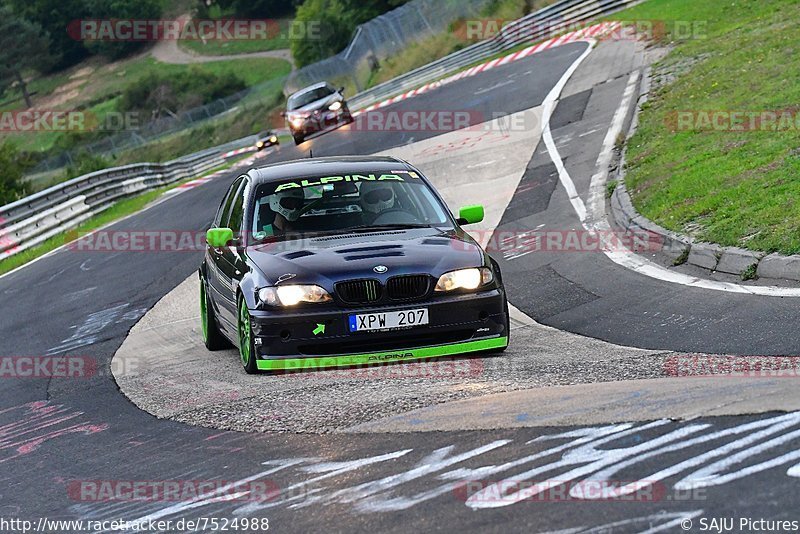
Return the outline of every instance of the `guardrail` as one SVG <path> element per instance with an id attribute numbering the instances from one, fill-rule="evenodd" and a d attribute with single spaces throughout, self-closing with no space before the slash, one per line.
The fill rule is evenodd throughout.
<path id="1" fill-rule="evenodd" d="M 78 177 L 1 207 L 0 212 L 0 261 L 35 246 L 56 235 L 77 226 L 89 218 L 105 210 L 122 198 L 167 185 L 182 180 L 199 176 L 225 163 L 219 148 L 213 148 L 170 161 L 163 164 L 149 163 L 134 164 L 99 171 Z"/>
<path id="2" fill-rule="evenodd" d="M 393 96 L 421 86 L 480 61 L 518 46 L 556 36 L 581 24 L 642 2 L 644 0 L 562 0 L 507 25 L 493 37 L 477 43 L 362 92 L 349 99 L 352 109 L 362 109 Z"/>

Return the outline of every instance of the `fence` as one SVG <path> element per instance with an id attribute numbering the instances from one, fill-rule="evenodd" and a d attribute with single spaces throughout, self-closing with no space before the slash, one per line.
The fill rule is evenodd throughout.
<path id="1" fill-rule="evenodd" d="M 143 163 L 108 169 L 81 176 L 4 206 L 0 207 L 0 261 L 37 245 L 52 237 L 77 226 L 89 218 L 105 210 L 122 198 L 189 178 L 198 176 L 224 163 L 220 150 L 215 148 L 186 156 L 163 164 Z"/>
<path id="2" fill-rule="evenodd" d="M 286 76 L 256 85 L 224 98 L 216 100 L 205 105 L 189 109 L 172 116 L 167 116 L 145 123 L 139 128 L 108 135 L 101 139 L 61 153 L 41 161 L 29 172 L 30 176 L 51 172 L 71 164 L 80 153 L 86 153 L 94 155 L 110 155 L 141 146 L 167 135 L 197 126 L 206 121 L 223 117 L 224 115 L 261 97 L 280 93 L 286 80 Z"/>
<path id="3" fill-rule="evenodd" d="M 289 77 L 284 90 L 287 95 L 309 85 L 320 81 L 349 79 L 359 91 L 364 89 L 373 67 L 376 63 L 402 51 L 411 44 L 446 30 L 449 24 L 458 19 L 477 16 L 483 8 L 489 4 L 491 0 L 413 0 L 397 8 L 377 17 L 358 27 L 348 47 L 343 51 L 332 57 L 294 71 Z"/>

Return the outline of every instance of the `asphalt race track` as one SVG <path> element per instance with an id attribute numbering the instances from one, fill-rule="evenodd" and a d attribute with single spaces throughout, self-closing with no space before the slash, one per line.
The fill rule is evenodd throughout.
<path id="1" fill-rule="evenodd" d="M 800 417 L 795 412 L 698 418 L 688 421 L 613 421 L 577 426 L 532 425 L 512 428 L 391 433 L 374 429 L 353 433 L 252 433 L 215 430 L 157 418 L 136 407 L 119 391 L 109 364 L 131 329 L 156 303 L 197 270 L 202 252 L 142 253 L 61 250 L 0 279 L 2 354 L 16 356 L 85 357 L 97 363 L 98 372 L 83 379 L 5 379 L 0 382 L 0 518 L 167 520 L 205 518 L 266 517 L 275 532 L 392 532 L 426 530 L 617 532 L 681 531 L 686 521 L 717 516 L 794 520 L 798 502 Z M 626 271 L 601 254 L 559 253 L 499 254 L 512 305 L 548 326 L 621 345 L 666 351 L 724 354 L 794 354 L 798 303 L 792 298 L 758 297 L 689 288 Z M 550 123 L 555 143 L 580 196 L 586 198 L 599 154 L 632 72 L 642 67 L 643 55 L 632 43 L 606 43 L 590 53 L 568 81 Z M 390 110 L 470 110 L 477 123 L 539 107 L 589 45 L 576 43 L 555 48 L 396 104 Z M 544 142 L 538 142 L 499 222 L 498 230 L 573 229 L 581 226 Z M 233 171 L 197 188 L 186 190 L 112 226 L 110 231 L 150 230 L 204 232 L 234 175 Z M 295 147 L 282 147 L 269 161 L 337 154 L 370 154 L 432 141 L 443 132 L 373 132 L 344 128 Z M 187 500 L 113 501 L 94 492 L 80 481 L 201 481 L 226 481 L 216 496 Z M 612 500 L 577 482 L 587 479 L 616 482 L 616 486 L 639 483 L 638 498 Z M 277 491 L 267 502 L 252 499 L 257 483 Z M 549 493 L 548 486 L 565 486 L 572 499 Z M 441 146 L 458 162 L 458 147 Z M 243 492 L 230 501 L 231 487 Z M 163 531 L 191 531 L 174 525 Z"/>

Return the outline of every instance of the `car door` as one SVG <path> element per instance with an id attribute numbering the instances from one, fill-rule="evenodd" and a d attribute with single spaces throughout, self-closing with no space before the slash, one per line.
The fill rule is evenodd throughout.
<path id="1" fill-rule="evenodd" d="M 236 329 L 236 322 L 232 319 L 230 314 L 232 294 L 230 278 L 227 272 L 227 262 L 224 258 L 224 253 L 227 247 L 221 248 L 214 248 L 207 245 L 206 252 L 207 280 L 211 294 L 217 318 L 221 319 L 220 326 L 235 335 Z M 218 211 L 213 224 L 214 228 L 227 228 L 233 206 L 244 181 L 243 175 L 234 181 L 228 191 Z"/>
<path id="2" fill-rule="evenodd" d="M 218 274 L 221 285 L 225 286 L 227 298 L 219 302 L 225 309 L 220 311 L 232 325 L 236 325 L 238 317 L 238 305 L 236 301 L 237 289 L 246 269 L 246 263 L 243 255 L 246 229 L 242 226 L 246 209 L 245 205 L 248 191 L 248 178 L 244 176 L 240 187 L 234 195 L 228 216 L 223 227 L 230 228 L 234 235 L 234 241 L 227 247 L 221 248 L 217 264 L 219 268 Z"/>

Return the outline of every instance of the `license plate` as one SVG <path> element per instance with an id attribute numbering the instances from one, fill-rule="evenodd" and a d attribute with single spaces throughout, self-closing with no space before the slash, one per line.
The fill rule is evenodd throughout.
<path id="1" fill-rule="evenodd" d="M 405 328 L 429 324 L 428 308 L 387 312 L 359 314 L 349 315 L 349 328 L 351 332 L 386 330 Z"/>

